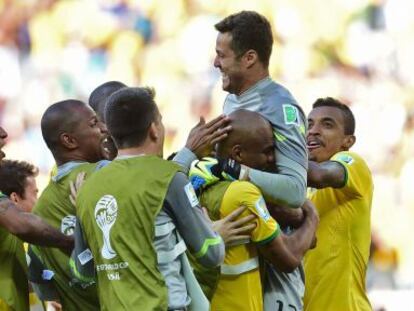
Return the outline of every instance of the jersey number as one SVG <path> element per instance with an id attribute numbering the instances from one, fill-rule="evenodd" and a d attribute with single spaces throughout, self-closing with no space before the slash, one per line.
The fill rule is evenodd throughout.
<path id="1" fill-rule="evenodd" d="M 278 305 L 278 310 L 276 311 L 283 311 L 283 307 L 284 305 L 282 301 L 278 300 L 276 300 L 276 302 Z M 298 311 L 296 310 L 298 309 L 294 306 L 290 304 L 288 306 L 288 310 Z"/>

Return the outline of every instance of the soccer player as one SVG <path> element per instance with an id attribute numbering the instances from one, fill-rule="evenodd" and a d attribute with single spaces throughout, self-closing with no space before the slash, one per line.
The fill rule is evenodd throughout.
<path id="1" fill-rule="evenodd" d="M 304 204 L 304 210 L 305 218 L 302 225 L 291 235 L 284 235 L 281 231 L 278 224 L 270 215 L 261 192 L 255 185 L 245 181 L 221 181 L 201 190 L 200 202 L 208 208 L 211 217 L 215 220 L 226 216 L 239 206 L 244 204 L 248 208 L 244 214 L 256 214 L 256 227 L 250 235 L 251 243 L 247 242 L 226 249 L 226 255 L 217 284 L 210 284 L 210 290 L 214 292 L 211 303 L 211 310 L 263 310 L 263 300 L 258 253 L 262 254 L 264 258 L 274 264 L 280 271 L 289 272 L 298 267 L 305 252 L 311 245 L 318 221 L 316 211 L 311 204 Z M 245 110 L 238 110 L 230 114 L 232 129 L 227 138 L 217 145 L 217 156 L 223 158 L 229 158 L 256 169 L 269 172 L 275 172 L 275 156 L 273 132 L 270 123 L 257 113 Z M 202 175 L 205 160 L 198 163 L 194 163 L 190 172 L 190 179 Z M 211 159 L 207 169 L 207 173 L 216 169 L 217 161 Z"/>
<path id="2" fill-rule="evenodd" d="M 265 197 L 269 202 L 295 208 L 300 207 L 305 200 L 308 157 L 305 138 L 306 127 L 305 114 L 287 89 L 270 78 L 268 66 L 273 42 L 271 27 L 266 18 L 255 12 L 246 11 L 228 16 L 214 26 L 219 32 L 216 42 L 216 56 L 213 65 L 222 72 L 222 89 L 230 93 L 225 100 L 223 111 L 226 116 L 237 109 L 245 109 L 257 112 L 267 119 L 272 125 L 275 142 L 275 148 L 278 155 L 276 159 L 277 173 L 264 172 L 233 162 L 233 166 L 238 166 L 235 170 L 231 169 L 223 174 L 234 179 L 249 180 L 260 188 Z M 188 168 L 197 157 L 193 154 L 187 153 L 187 158 L 181 157 L 180 159 Z M 231 167 L 223 162 L 216 173 L 221 176 L 222 170 Z M 233 176 L 234 171 L 239 174 Z"/>
<path id="3" fill-rule="evenodd" d="M 89 97 L 88 103 L 96 113 L 101 122 L 105 123 L 105 110 L 106 102 L 109 96 L 113 93 L 117 91 L 122 88 L 127 87 L 126 85 L 121 82 L 117 81 L 109 81 L 100 85 L 93 90 Z M 115 145 L 111 136 L 108 136 L 103 143 L 104 153 L 106 159 L 112 160 L 116 157 L 117 153 L 117 149 Z"/>
<path id="4" fill-rule="evenodd" d="M 272 124 L 275 143 L 277 173 L 264 172 L 235 162 L 220 161 L 220 169 L 215 170 L 216 175 L 232 179 L 248 180 L 257 186 L 262 192 L 268 203 L 295 208 L 300 207 L 305 200 L 308 158 L 305 138 L 306 126 L 305 116 L 301 108 L 288 90 L 270 78 L 268 68 L 273 42 L 271 27 L 266 18 L 256 12 L 244 11 L 226 17 L 214 26 L 219 32 L 216 42 L 216 57 L 213 65 L 222 72 L 222 89 L 230 93 L 225 100 L 223 110 L 226 115 L 237 109 L 245 109 L 258 112 Z M 273 281 L 270 291 L 278 296 L 287 294 L 287 289 L 291 289 L 289 296 L 298 302 L 303 293 L 302 286 L 292 287 L 286 282 L 292 283 L 303 284 L 300 269 L 288 275 L 274 271 L 270 271 L 274 277 L 267 280 Z"/>
<path id="5" fill-rule="evenodd" d="M 21 211 L 29 213 L 31 212 L 37 200 L 38 194 L 38 190 L 36 181 L 36 177 L 38 174 L 38 168 L 28 162 L 13 160 L 2 160 L 0 167 L 0 189 L 2 189 L 4 194 L 8 196 L 16 205 Z M 30 293 L 30 306 L 37 304 L 37 300 L 35 294 Z M 55 302 L 49 302 L 57 307 L 59 304 Z M 23 245 L 26 252 L 27 252 L 27 245 Z"/>
<path id="6" fill-rule="evenodd" d="M 77 100 L 65 100 L 51 105 L 44 113 L 41 120 L 41 127 L 44 140 L 54 157 L 57 167 L 57 171 L 39 198 L 33 212 L 41 217 L 64 234 L 69 236 L 73 235 L 76 223 L 76 210 L 69 197 L 70 193 L 70 182 L 75 180 L 79 172 L 85 172 L 88 178 L 96 170 L 109 162 L 101 161 L 103 157 L 101 145 L 108 135 L 106 128 L 99 120 L 94 111 L 86 104 Z M 33 252 L 44 265 L 45 269 L 53 272 L 52 282 L 56 289 L 59 297 L 56 297 L 61 303 L 64 310 L 99 310 L 99 302 L 95 284 L 85 287 L 77 283 L 72 277 L 69 265 L 69 256 L 54 249 L 31 247 Z M 32 279 L 35 284 L 39 280 Z"/>
<path id="7" fill-rule="evenodd" d="M 91 249 L 96 265 L 100 301 L 103 309 L 108 310 L 129 309 L 133 310 L 167 310 L 179 310 L 187 308 L 191 301 L 188 294 L 190 290 L 183 274 L 187 267 L 185 253 L 187 246 L 201 263 L 207 266 L 217 266 L 222 262 L 224 255 L 224 243 L 218 234 L 212 230 L 210 222 L 204 215 L 191 185 L 176 163 L 162 159 L 164 136 L 164 128 L 159 111 L 154 101 L 154 92 L 147 88 L 123 88 L 110 96 L 107 103 L 105 118 L 109 130 L 118 148 L 118 155 L 115 160 L 89 178 L 81 188 L 77 197 L 78 213 L 85 237 Z"/>
<path id="8" fill-rule="evenodd" d="M 226 17 L 214 26 L 219 32 L 216 42 L 216 56 L 214 62 L 214 66 L 219 69 L 222 75 L 222 89 L 230 93 L 225 100 L 223 110 L 226 115 L 238 109 L 245 109 L 257 112 L 267 119 L 272 125 L 277 155 L 276 160 L 277 173 L 264 172 L 254 169 L 249 169 L 246 165 L 241 171 L 241 176 L 235 176 L 240 179 L 249 180 L 260 188 L 267 200 L 290 207 L 300 207 L 305 200 L 306 188 L 307 153 L 305 138 L 306 125 L 305 118 L 301 108 L 288 90 L 270 78 L 268 68 L 273 42 L 271 27 L 267 19 L 258 13 L 250 11 L 243 11 Z"/>
<path id="9" fill-rule="evenodd" d="M 0 167 L 0 188 L 4 194 L 8 196 L 16 205 L 19 208 L 24 212 L 31 212 L 37 200 L 38 190 L 36 182 L 36 177 L 38 173 L 38 169 L 31 164 L 23 161 L 9 160 L 2 160 Z"/>
<path id="10" fill-rule="evenodd" d="M 310 155 L 308 179 L 310 187 L 309 198 L 317 207 L 320 217 L 320 222 L 317 232 L 317 244 L 316 248 L 308 252 L 305 258 L 305 273 L 306 277 L 304 305 L 304 310 L 335 310 L 339 311 L 362 310 L 372 310 L 365 291 L 365 279 L 370 247 L 370 216 L 373 191 L 373 184 L 370 171 L 366 163 L 358 154 L 349 151 L 355 141 L 354 131 L 355 127 L 354 117 L 350 109 L 339 101 L 330 97 L 319 99 L 313 104 L 313 108 L 308 117 L 309 129 L 307 136 L 307 143 Z"/>
<path id="11" fill-rule="evenodd" d="M 19 310 L 29 310 L 29 297 L 27 277 L 27 265 L 22 240 L 28 242 L 46 246 L 57 247 L 69 252 L 73 247 L 73 238 L 65 236 L 33 214 L 21 211 L 6 195 L 0 192 L 0 298 L 0 310 L 6 310 L 10 309 Z M 5 141 L 7 134 L 4 129 L 0 127 L 0 161 L 4 158 L 5 154 L 1 149 L 5 145 Z"/>

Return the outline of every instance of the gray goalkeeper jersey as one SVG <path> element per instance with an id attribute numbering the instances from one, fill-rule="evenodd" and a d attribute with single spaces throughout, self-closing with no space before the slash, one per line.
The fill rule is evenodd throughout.
<path id="1" fill-rule="evenodd" d="M 289 273 L 278 272 L 271 264 L 265 262 L 264 298 L 264 311 L 277 311 L 281 310 L 285 311 L 298 311 L 303 310 L 303 299 L 305 287 L 304 282 L 304 273 L 302 265 L 294 270 L 293 272 Z"/>
<path id="2" fill-rule="evenodd" d="M 306 192 L 307 170 L 308 155 L 307 151 L 305 135 L 307 128 L 307 123 L 304 113 L 291 94 L 286 88 L 267 77 L 256 84 L 239 96 L 230 93 L 226 98 L 223 109 L 225 114 L 229 114 L 238 109 L 244 109 L 256 112 L 260 114 L 270 122 L 273 128 L 276 145 L 276 163 L 278 174 L 272 174 L 255 170 L 251 170 L 249 177 L 253 183 L 257 185 L 263 192 L 267 200 L 287 206 L 298 207 L 302 205 L 305 199 Z"/>
<path id="3" fill-rule="evenodd" d="M 305 276 L 302 264 L 292 272 L 290 273 L 279 272 L 273 265 L 265 261 L 264 294 L 264 311 L 298 311 L 303 310 L 303 300 L 305 288 Z M 291 234 L 292 230 L 288 228 L 283 229 L 285 234 Z"/>

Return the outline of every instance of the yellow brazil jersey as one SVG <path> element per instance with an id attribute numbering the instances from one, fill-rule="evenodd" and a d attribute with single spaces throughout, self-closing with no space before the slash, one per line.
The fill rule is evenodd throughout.
<path id="1" fill-rule="evenodd" d="M 339 152 L 330 159 L 341 163 L 346 171 L 346 178 L 345 185 L 341 188 L 310 189 L 307 196 L 315 205 L 319 213 L 320 221 L 317 231 L 317 244 L 316 248 L 307 252 L 304 263 L 306 280 L 305 285 L 304 310 L 309 311 L 333 311 L 372 310 L 365 289 L 365 278 L 370 246 L 370 216 L 373 191 L 373 184 L 370 171 L 363 159 L 357 154 L 349 152 Z"/>
<path id="2" fill-rule="evenodd" d="M 224 194 L 220 208 L 220 218 L 223 218 L 242 205 L 248 207 L 241 217 L 251 214 L 257 215 L 256 220 L 256 227 L 251 233 L 251 243 L 234 246 L 227 248 L 224 263 L 221 268 L 222 273 L 219 278 L 216 290 L 211 301 L 211 310 L 216 311 L 227 310 L 248 311 L 263 310 L 263 299 L 260 272 L 257 264 L 255 269 L 249 270 L 248 266 L 254 262 L 258 263 L 256 244 L 264 244 L 273 240 L 280 232 L 278 224 L 270 215 L 268 211 L 264 200 L 259 189 L 251 183 L 242 181 L 236 181 L 231 183 Z M 243 265 L 249 271 L 239 274 L 222 274 L 228 270 L 237 267 L 242 269 Z"/>

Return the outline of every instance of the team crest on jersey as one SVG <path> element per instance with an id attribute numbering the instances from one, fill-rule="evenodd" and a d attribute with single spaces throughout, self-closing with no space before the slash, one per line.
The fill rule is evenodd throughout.
<path id="1" fill-rule="evenodd" d="M 190 203 L 192 207 L 195 207 L 199 205 L 199 201 L 196 194 L 194 189 L 191 183 L 188 183 L 184 188 L 185 192 Z"/>
<path id="2" fill-rule="evenodd" d="M 283 107 L 284 121 L 286 125 L 295 125 L 299 126 L 300 124 L 299 112 L 297 108 L 293 105 L 289 104 L 283 104 L 282 107 Z"/>
<path id="3" fill-rule="evenodd" d="M 266 204 L 263 197 L 260 197 L 259 200 L 256 201 L 255 206 L 257 212 L 260 217 L 266 222 L 270 219 L 270 215 L 266 206 Z"/>
<path id="4" fill-rule="evenodd" d="M 66 235 L 68 236 L 73 235 L 75 229 L 76 223 L 76 216 L 72 215 L 68 215 L 64 217 L 63 217 L 61 221 L 61 232 Z"/>
<path id="5" fill-rule="evenodd" d="M 112 248 L 110 240 L 110 232 L 117 218 L 118 212 L 118 208 L 116 199 L 111 195 L 105 195 L 100 198 L 95 207 L 95 219 L 98 226 L 103 234 L 103 245 L 101 251 L 101 255 L 106 259 L 111 259 L 118 255 L 116 253 Z"/>
<path id="6" fill-rule="evenodd" d="M 354 162 L 354 161 L 353 157 L 347 154 L 342 154 L 340 155 L 339 155 L 337 159 L 346 163 L 350 165 Z"/>

